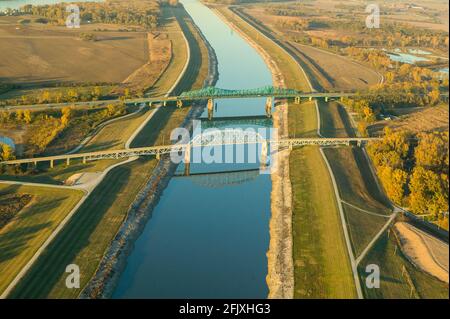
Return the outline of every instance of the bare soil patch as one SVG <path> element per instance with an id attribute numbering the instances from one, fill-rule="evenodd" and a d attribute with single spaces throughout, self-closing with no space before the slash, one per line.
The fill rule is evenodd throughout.
<path id="1" fill-rule="evenodd" d="M 448 269 L 449 250 L 448 245 L 428 235 L 423 233 L 412 225 L 402 222 L 395 223 L 396 230 L 400 236 L 400 238 L 402 245 L 402 250 L 410 261 L 419 268 L 447 283 L 449 282 Z M 446 261 L 446 266 L 442 261 Z"/>

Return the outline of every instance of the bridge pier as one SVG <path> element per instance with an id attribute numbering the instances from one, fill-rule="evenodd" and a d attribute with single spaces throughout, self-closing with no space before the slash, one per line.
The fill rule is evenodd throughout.
<path id="1" fill-rule="evenodd" d="M 160 155 L 159 150 L 156 154 L 156 159 L 159 160 L 160 160 Z"/>
<path id="2" fill-rule="evenodd" d="M 180 108 L 184 105 L 183 104 L 182 100 L 177 100 L 176 102 L 176 106 L 179 108 Z"/>
<path id="3" fill-rule="evenodd" d="M 272 101 L 273 101 L 272 97 L 267 97 L 265 108 L 266 114 L 269 119 L 272 115 Z"/>
<path id="4" fill-rule="evenodd" d="M 54 168 L 54 160 L 50 160 L 50 168 Z"/>
<path id="5" fill-rule="evenodd" d="M 86 164 L 86 157 L 83 157 L 82 162 L 84 164 Z"/>
<path id="6" fill-rule="evenodd" d="M 163 101 L 163 106 L 167 106 L 167 101 Z"/>
<path id="7" fill-rule="evenodd" d="M 189 176 L 190 174 L 190 166 L 191 148 L 192 148 L 190 144 L 185 148 L 184 155 L 184 162 L 185 166 L 184 173 L 185 176 Z"/>
<path id="8" fill-rule="evenodd" d="M 312 101 L 312 96 L 310 96 L 309 99 L 309 101 Z"/>
<path id="9" fill-rule="evenodd" d="M 214 100 L 212 99 L 208 99 L 207 105 L 208 115 L 208 119 L 211 120 L 213 116 L 214 110 Z"/>
<path id="10" fill-rule="evenodd" d="M 66 165 L 69 166 L 70 164 L 70 158 L 67 158 L 66 161 Z"/>
<path id="11" fill-rule="evenodd" d="M 263 141 L 261 144 L 262 148 L 261 149 L 261 155 L 260 159 L 261 169 L 263 169 L 267 166 L 268 154 L 268 147 L 269 149 L 268 143 L 267 141 Z"/>
<path id="12" fill-rule="evenodd" d="M 301 104 L 301 100 L 300 96 L 296 96 L 294 100 L 294 103 L 297 105 Z"/>
<path id="13" fill-rule="evenodd" d="M 325 96 L 325 102 L 328 102 L 329 99 L 328 96 Z"/>

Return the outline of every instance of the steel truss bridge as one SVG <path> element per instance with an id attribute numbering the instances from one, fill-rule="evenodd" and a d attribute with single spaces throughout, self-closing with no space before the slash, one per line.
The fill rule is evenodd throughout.
<path id="1" fill-rule="evenodd" d="M 55 161 L 65 160 L 68 166 L 71 160 L 81 159 L 84 162 L 93 160 L 112 159 L 118 159 L 136 156 L 147 156 L 152 155 L 158 158 L 162 155 L 174 152 L 190 154 L 190 150 L 194 147 L 211 147 L 231 145 L 240 145 L 263 144 L 262 148 L 267 154 L 270 144 L 270 150 L 278 150 L 282 149 L 308 145 L 330 146 L 335 145 L 359 145 L 370 141 L 379 140 L 379 138 L 286 138 L 282 139 L 272 138 L 266 138 L 257 132 L 252 130 L 230 129 L 224 130 L 214 130 L 199 134 L 190 141 L 176 144 L 115 150 L 111 150 L 51 156 L 12 160 L 0 162 L 0 165 L 11 165 L 31 163 L 35 165 L 40 162 L 49 162 L 52 168 Z M 189 158 L 185 157 L 185 162 L 189 162 Z"/>
<path id="2" fill-rule="evenodd" d="M 98 106 L 114 103 L 124 103 L 130 105 L 147 104 L 150 106 L 154 104 L 160 104 L 165 105 L 169 102 L 174 102 L 179 107 L 183 107 L 183 102 L 220 99 L 241 98 L 255 98 L 260 97 L 286 99 L 294 99 L 298 105 L 303 98 L 309 100 L 323 98 L 326 102 L 330 99 L 349 97 L 359 95 L 354 92 L 304 92 L 297 90 L 271 86 L 251 89 L 238 89 L 232 90 L 213 87 L 207 87 L 202 89 L 184 92 L 178 96 L 160 97 L 147 97 L 127 99 L 117 99 L 77 102 L 54 103 L 27 105 L 22 105 L 6 106 L 0 109 L 6 111 L 23 110 L 27 109 L 36 111 L 50 109 L 57 109 L 69 106 L 84 108 L 88 108 Z M 440 94 L 444 100 L 448 100 L 448 91 Z M 361 93 L 360 96 L 366 96 L 373 95 L 372 93 Z"/>
<path id="3" fill-rule="evenodd" d="M 69 106 L 82 107 L 91 107 L 100 106 L 112 103 L 117 103 L 122 102 L 129 105 L 135 104 L 136 105 L 144 103 L 150 105 L 157 104 L 161 104 L 165 105 L 169 102 L 175 102 L 179 107 L 183 106 L 183 102 L 231 98 L 255 98 L 259 97 L 274 98 L 293 98 L 297 101 L 302 98 L 304 99 L 323 98 L 342 98 L 357 95 L 353 92 L 303 92 L 292 89 L 287 89 L 270 86 L 260 88 L 236 90 L 230 90 L 213 87 L 209 87 L 198 90 L 183 92 L 179 96 L 159 97 L 147 97 L 128 99 L 117 99 L 77 102 L 54 103 L 27 105 L 4 106 L 1 110 L 12 111 L 22 109 L 38 110 L 53 109 L 57 109 Z"/>

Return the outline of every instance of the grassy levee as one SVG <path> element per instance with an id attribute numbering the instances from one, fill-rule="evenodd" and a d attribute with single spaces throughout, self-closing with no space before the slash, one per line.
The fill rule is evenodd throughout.
<path id="1" fill-rule="evenodd" d="M 292 186 L 293 210 L 293 250 L 295 285 L 294 298 L 356 298 L 356 293 L 352 273 L 342 229 L 331 179 L 318 147 L 314 146 L 310 146 L 292 150 L 290 156 L 290 179 Z M 290 105 L 289 112 L 289 130 L 291 136 L 302 137 L 317 136 L 317 118 L 314 102 L 307 102 L 300 105 Z"/>
<path id="2" fill-rule="evenodd" d="M 194 26 L 193 22 L 189 16 L 179 9 L 174 9 L 174 13 L 178 16 L 180 26 L 185 33 L 186 39 L 188 41 L 191 52 L 191 61 L 186 71 L 185 75 L 174 90 L 174 94 L 178 94 L 185 90 L 198 89 L 202 87 L 205 79 L 208 75 L 208 50 Z M 141 147 L 149 145 L 155 145 L 170 144 L 170 134 L 173 129 L 180 126 L 189 111 L 189 107 L 178 108 L 173 105 L 168 105 L 159 110 L 135 138 L 131 144 L 131 147 Z"/>
<path id="3" fill-rule="evenodd" d="M 293 232 L 294 298 L 356 298 L 356 291 L 349 259 L 331 179 L 318 147 L 314 146 L 309 146 L 293 150 L 290 155 L 289 161 L 293 203 Z M 307 91 L 311 90 L 303 73 L 294 59 L 271 40 L 258 33 L 253 27 L 226 8 L 218 7 L 218 11 L 261 46 L 273 59 L 283 76 L 287 87 Z M 317 116 L 314 102 L 304 102 L 299 105 L 289 103 L 288 123 L 289 127 L 289 137 L 308 137 L 317 136 Z"/>
<path id="4" fill-rule="evenodd" d="M 338 185 L 340 196 L 344 202 L 343 207 L 354 253 L 356 257 L 360 254 L 387 221 L 387 216 L 393 212 L 389 209 L 390 205 L 383 193 L 379 190 L 361 150 L 356 147 L 352 148 L 346 147 L 344 148 L 325 148 L 324 153 L 329 161 Z M 379 213 L 381 216 L 374 215 Z"/>
<path id="5" fill-rule="evenodd" d="M 322 100 L 317 100 L 320 115 L 320 119 L 321 135 L 325 137 L 357 137 L 353 129 L 349 118 L 344 107 L 341 104 L 334 101 L 326 102 Z"/>
<path id="6" fill-rule="evenodd" d="M 303 102 L 299 105 L 292 103 L 288 103 L 289 111 L 288 119 L 289 131 L 289 137 L 293 138 L 308 137 L 317 137 L 317 117 L 315 105 L 313 101 L 309 101 L 307 102 Z"/>
<path id="7" fill-rule="evenodd" d="M 372 264 L 380 265 L 380 289 L 368 289 L 363 285 L 364 294 L 366 298 L 377 299 L 407 299 L 412 298 L 435 299 L 448 299 L 449 295 L 448 284 L 440 281 L 434 277 L 418 269 L 409 262 L 398 247 L 398 242 L 392 230 L 389 234 L 387 233 L 383 234 L 369 253 L 361 262 L 359 266 L 359 274 L 364 282 L 367 275 L 365 270 L 367 265 Z"/>
<path id="8" fill-rule="evenodd" d="M 308 84 L 308 81 L 299 67 L 295 60 L 272 40 L 264 36 L 253 26 L 226 7 L 215 7 L 225 18 L 233 24 L 265 50 L 273 60 L 278 67 L 284 78 L 284 80 L 288 88 L 302 90 L 308 93 L 311 89 Z"/>
<path id="9" fill-rule="evenodd" d="M 343 234 L 332 183 L 327 169 L 324 163 L 318 147 L 309 146 L 291 151 L 290 159 L 290 177 L 292 185 L 293 209 L 293 236 L 294 240 L 293 249 L 295 283 L 294 298 L 356 298 L 356 292 L 351 267 Z"/>
<path id="10" fill-rule="evenodd" d="M 12 293 L 9 297 L 26 298 L 76 298 L 96 271 L 105 251 L 116 234 L 137 194 L 152 173 L 157 161 L 152 158 L 142 158 L 136 161 L 125 164 L 112 170 L 98 186 L 58 236 Z M 203 75 L 207 74 L 208 66 L 207 48 L 203 43 L 196 43 L 200 36 L 191 34 L 194 30 L 182 8 L 171 11 L 180 19 L 185 20 L 185 25 L 182 20 L 180 25 L 186 33 L 191 52 L 191 59 L 189 67 L 196 76 L 185 74 L 189 78 L 183 77 L 176 89 L 183 90 L 203 84 L 204 78 L 200 79 Z M 163 138 L 164 134 L 179 126 L 183 120 L 189 109 L 185 108 L 177 109 L 171 105 L 155 113 L 154 117 L 149 121 L 132 145 L 153 145 Z M 67 289 L 65 285 L 65 267 L 74 262 L 80 267 L 81 277 L 81 289 Z M 172 85 L 181 72 L 184 64 L 174 62 L 171 66 L 178 65 L 181 69 L 164 74 L 163 77 L 170 77 Z M 180 52 L 185 50 L 185 43 L 183 39 L 183 46 L 173 49 Z M 187 57 L 179 53 L 178 58 Z M 118 126 L 117 133 L 122 129 Z M 165 80 L 169 85 L 170 79 Z"/>
<path id="11" fill-rule="evenodd" d="M 0 230 L 0 294 L 1 294 L 49 236 L 83 196 L 83 192 L 77 190 L 59 189 L 54 188 L 29 186 L 0 184 L 0 196 L 13 193 L 20 194 L 28 194 L 32 196 L 32 201 L 19 212 L 5 227 Z"/>
<path id="12" fill-rule="evenodd" d="M 178 78 L 185 64 L 184 62 L 187 58 L 187 54 L 186 50 L 179 50 L 185 46 L 185 42 L 180 24 L 180 18 L 185 15 L 183 8 L 170 8 L 166 7 L 162 9 L 163 14 L 162 21 L 164 28 L 160 31 L 167 33 L 169 38 L 172 42 L 172 58 L 167 68 L 164 72 L 164 75 L 160 77 L 153 87 L 148 90 L 145 94 L 152 96 L 164 96 L 174 84 L 174 79 Z"/>
<path id="13" fill-rule="evenodd" d="M 389 219 L 373 214 L 387 215 L 392 213 L 391 205 L 383 191 L 379 189 L 377 182 L 370 169 L 368 161 L 359 147 L 346 148 L 325 148 L 324 152 L 332 168 L 338 187 L 341 199 L 355 207 L 344 203 L 343 206 L 350 238 L 355 256 L 359 255 Z M 386 232 L 381 236 L 358 267 L 358 271 L 365 298 L 448 298 L 448 285 L 423 272 L 410 263 L 401 252 L 399 244 L 391 231 L 389 238 Z M 322 135 L 329 137 L 354 136 L 354 131 L 347 113 L 343 107 L 334 102 L 326 103 L 322 101 L 319 105 L 322 128 Z M 364 283 L 367 275 L 365 269 L 368 264 L 379 264 L 381 275 L 380 289 L 368 289 Z"/>
<path id="14" fill-rule="evenodd" d="M 146 169 L 150 172 L 156 164 L 156 160 L 139 160 L 118 167 L 111 171 L 83 204 L 69 222 L 41 256 L 36 263 L 10 294 L 9 298 L 76 298 L 82 289 L 69 289 L 65 285 L 65 267 L 69 264 L 77 264 L 80 268 L 80 283 L 83 288 L 95 271 L 102 256 L 115 234 L 136 194 L 145 183 L 147 177 L 140 168 Z"/>

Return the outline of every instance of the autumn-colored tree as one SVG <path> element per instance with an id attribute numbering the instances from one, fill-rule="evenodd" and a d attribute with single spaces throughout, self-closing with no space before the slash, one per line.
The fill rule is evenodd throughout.
<path id="1" fill-rule="evenodd" d="M 375 165 L 378 168 L 385 166 L 388 166 L 392 168 L 404 168 L 404 160 L 408 154 L 409 146 L 406 133 L 402 132 L 396 132 L 392 131 L 388 126 L 384 130 L 384 137 L 382 140 L 370 143 L 367 148 L 369 153 L 370 154 Z"/>
<path id="2" fill-rule="evenodd" d="M 20 122 L 23 120 L 24 111 L 22 110 L 18 110 L 15 113 L 16 119 L 19 123 Z"/>
<path id="3" fill-rule="evenodd" d="M 61 125 L 64 129 L 69 123 L 70 119 L 72 115 L 72 108 L 68 107 L 64 107 L 61 112 L 62 112 L 61 121 Z"/>
<path id="4" fill-rule="evenodd" d="M 79 95 L 77 91 L 74 89 L 69 89 L 67 93 L 68 98 L 69 100 L 74 102 L 78 100 L 79 99 Z"/>
<path id="5" fill-rule="evenodd" d="M 379 176 L 387 195 L 391 200 L 397 204 L 402 205 L 404 197 L 407 180 L 408 176 L 406 172 L 401 169 L 397 169 L 387 166 L 383 166 L 379 171 Z"/>
<path id="6" fill-rule="evenodd" d="M 363 121 L 359 121 L 357 125 L 358 132 L 359 132 L 362 137 L 366 137 L 368 136 L 367 125 L 368 127 L 367 122 Z"/>
<path id="7" fill-rule="evenodd" d="M 125 88 L 124 92 L 124 96 L 127 100 L 130 96 L 130 89 L 129 88 Z"/>
<path id="8" fill-rule="evenodd" d="M 409 201 L 411 210 L 417 214 L 430 214 L 436 217 L 438 217 L 440 213 L 448 211 L 448 193 L 443 186 L 442 177 L 430 170 L 428 170 L 420 166 L 414 168 L 409 185 L 410 192 Z"/>
<path id="9" fill-rule="evenodd" d="M 422 133 L 418 135 L 419 142 L 414 152 L 414 156 L 416 161 L 416 166 L 421 166 L 425 168 L 433 171 L 439 174 L 443 174 L 448 173 L 449 161 L 449 135 L 448 131 L 444 132 Z"/>
<path id="10" fill-rule="evenodd" d="M 25 110 L 23 114 L 23 120 L 24 120 L 26 124 L 30 124 L 32 121 L 32 115 L 30 110 Z"/>
<path id="11" fill-rule="evenodd" d="M 92 92 L 92 95 L 94 98 L 96 100 L 100 98 L 102 93 L 101 88 L 98 86 L 94 87 L 94 88 Z"/>
<path id="12" fill-rule="evenodd" d="M 1 143 L 0 144 L 0 160 L 5 160 L 3 161 L 14 159 L 14 151 L 12 147 L 7 144 Z"/>
<path id="13" fill-rule="evenodd" d="M 40 103 L 46 103 L 50 102 L 50 92 L 47 90 L 46 90 L 42 92 L 41 95 L 40 100 L 39 98 Z"/>
<path id="14" fill-rule="evenodd" d="M 439 90 L 437 89 L 433 89 L 433 90 L 429 92 L 428 96 L 430 99 L 429 103 L 433 105 L 435 105 L 439 102 L 440 94 Z"/>

